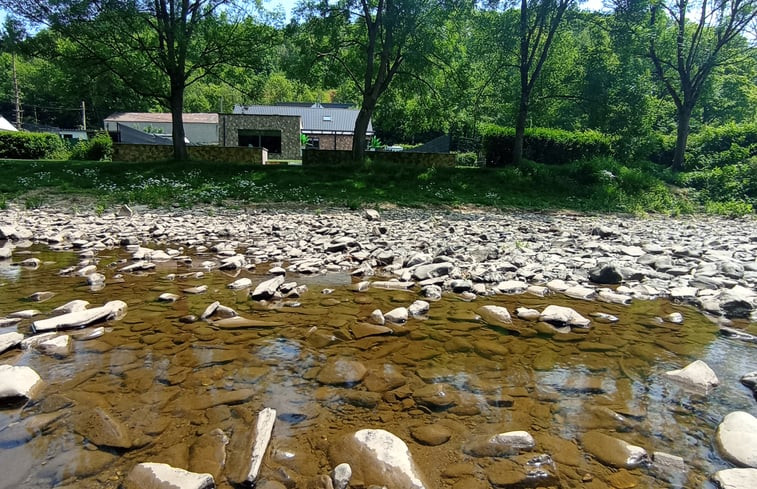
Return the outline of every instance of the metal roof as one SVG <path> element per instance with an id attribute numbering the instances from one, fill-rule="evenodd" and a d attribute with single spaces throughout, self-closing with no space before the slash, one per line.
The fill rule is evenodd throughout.
<path id="1" fill-rule="evenodd" d="M 0 118 L 0 130 L 5 131 L 17 131 L 17 128 L 3 117 L 1 115 Z"/>
<path id="2" fill-rule="evenodd" d="M 124 113 L 116 113 L 112 114 L 105 119 L 105 122 L 127 122 L 150 123 L 172 123 L 172 115 L 169 113 L 152 113 L 126 112 Z M 218 113 L 184 113 L 182 119 L 184 123 L 217 124 L 219 120 Z"/>
<path id="3" fill-rule="evenodd" d="M 261 115 L 301 116 L 303 132 L 314 134 L 353 134 L 356 119 L 359 111 L 355 109 L 351 109 L 327 107 L 276 106 L 258 105 L 245 106 L 235 105 L 233 114 Z M 367 135 L 373 134 L 372 124 L 369 120 Z"/>

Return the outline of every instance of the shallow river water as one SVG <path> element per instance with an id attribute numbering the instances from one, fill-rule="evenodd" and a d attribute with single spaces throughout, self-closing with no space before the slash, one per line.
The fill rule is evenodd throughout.
<path id="1" fill-rule="evenodd" d="M 36 271 L 0 262 L 0 317 L 22 309 L 39 309 L 43 314 L 73 299 L 84 299 L 96 307 L 110 300 L 125 300 L 129 310 L 123 319 L 106 323 L 106 334 L 93 340 L 76 339 L 89 330 L 69 331 L 75 339 L 71 355 L 51 357 L 33 349 L 13 349 L 0 355 L 0 363 L 31 366 L 46 383 L 37 398 L 23 406 L 0 409 L 0 488 L 118 487 L 137 462 L 163 462 L 189 470 L 202 466 L 201 438 L 219 427 L 230 439 L 228 465 L 233 464 L 241 435 L 248 433 L 260 409 L 274 407 L 278 415 L 259 479 L 279 482 L 288 487 L 304 487 L 317 475 L 330 473 L 329 446 L 342 435 L 363 428 L 385 428 L 405 441 L 431 488 L 493 488 L 490 476 L 495 464 L 512 463 L 515 471 L 520 459 L 469 456 L 462 447 L 474 437 L 524 429 L 533 435 L 537 447 L 525 457 L 546 453 L 554 459 L 552 488 L 626 488 L 711 487 L 710 475 L 731 465 L 721 458 L 713 439 L 722 416 L 737 409 L 757 414 L 755 398 L 739 381 L 740 375 L 757 369 L 756 346 L 720 336 L 717 327 L 695 309 L 660 300 L 618 305 L 568 299 L 561 296 L 497 295 L 468 302 L 451 293 L 432 303 L 427 318 L 412 318 L 389 335 L 354 337 L 376 308 L 385 312 L 418 300 L 417 289 L 352 291 L 348 285 L 357 280 L 344 273 L 286 277 L 309 288 L 301 297 L 270 303 L 250 301 L 247 290 L 231 291 L 226 284 L 248 276 L 254 285 L 269 277 L 267 265 L 236 273 L 202 269 L 200 263 L 210 256 L 192 256 L 192 263 L 164 262 L 149 272 L 119 274 L 127 255 L 119 249 L 98 252 L 98 270 L 107 276 L 107 286 L 93 291 L 80 276 L 59 276 L 59 271 L 80 261 L 76 253 L 31 248 L 28 253 L 44 261 Z M 484 304 L 542 309 L 551 303 L 571 307 L 585 315 L 601 311 L 621 318 L 614 325 L 592 321 L 591 329 L 579 334 L 518 335 L 480 322 L 474 310 Z M 581 436 L 594 429 L 653 451 L 663 451 L 684 458 L 687 472 L 664 475 L 647 466 L 631 470 L 608 468 L 583 449 Z M 691 393 L 668 381 L 662 374 L 698 359 L 706 361 L 717 373 L 722 384 L 707 395 Z M 101 409 L 128 429 L 129 447 L 99 447 L 80 434 L 95 409 Z M 331 358 L 362 362 L 368 372 L 363 381 L 349 385 L 330 385 L 318 381 L 319 369 Z M 189 324 L 179 319 L 191 314 L 198 316 L 215 300 L 258 323 L 229 329 L 201 320 Z M 418 439 L 419 426 L 441 426 L 450 439 L 433 447 Z M 0 330 L 31 334 L 31 318 Z M 683 313 L 682 326 L 655 320 L 674 312 Z M 56 294 L 41 304 L 26 299 L 39 290 Z M 182 296 L 174 303 L 156 301 L 164 291 Z M 188 294 L 181 291 L 196 285 L 208 285 L 206 293 Z M 215 478 L 219 488 L 232 487 L 223 474 Z M 201 278 L 181 275 L 204 271 Z M 428 384 L 440 384 L 430 395 Z"/>

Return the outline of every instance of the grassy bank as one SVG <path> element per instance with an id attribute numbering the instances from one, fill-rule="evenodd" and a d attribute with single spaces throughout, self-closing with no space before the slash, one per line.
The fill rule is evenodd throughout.
<path id="1" fill-rule="evenodd" d="M 608 158 L 557 166 L 528 163 L 516 168 L 418 168 L 378 165 L 325 167 L 224 165 L 198 162 L 180 163 L 167 162 L 147 163 L 24 161 L 0 161 L 0 208 L 12 202 L 30 208 L 50 204 L 63 197 L 81 197 L 98 211 L 122 203 L 190 207 L 201 204 L 233 206 L 261 203 L 298 203 L 316 206 L 338 205 L 354 208 L 389 203 L 405 206 L 474 205 L 508 208 L 676 214 L 705 211 L 729 214 L 752 213 L 751 204 L 743 201 L 725 201 L 718 203 L 703 200 L 696 190 L 676 187 L 685 180 L 652 164 L 625 166 Z"/>

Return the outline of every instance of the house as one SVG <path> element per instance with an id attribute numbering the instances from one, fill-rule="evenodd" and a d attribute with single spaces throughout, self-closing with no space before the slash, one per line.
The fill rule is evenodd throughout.
<path id="1" fill-rule="evenodd" d="M 346 104 L 316 104 L 282 103 L 271 106 L 260 105 L 242 106 L 234 106 L 233 114 L 261 116 L 299 116 L 301 120 L 302 133 L 308 137 L 308 147 L 330 150 L 351 150 L 355 123 L 359 111 Z M 369 121 L 367 135 L 369 139 L 374 133 L 371 122 Z"/>
<path id="2" fill-rule="evenodd" d="M 0 131 L 17 131 L 17 128 L 15 127 L 8 121 L 2 116 L 0 116 Z"/>
<path id="3" fill-rule="evenodd" d="M 124 126 L 144 132 L 169 137 L 172 133 L 172 117 L 170 113 L 146 113 L 129 112 L 125 113 L 113 113 L 104 120 L 105 129 L 117 143 L 121 141 L 119 126 Z M 184 113 L 183 118 L 185 137 L 191 144 L 198 145 L 218 144 L 219 115 L 215 113 Z"/>

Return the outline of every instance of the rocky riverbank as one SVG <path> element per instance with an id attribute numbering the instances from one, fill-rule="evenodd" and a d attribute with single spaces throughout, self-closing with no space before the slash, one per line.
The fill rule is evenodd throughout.
<path id="1" fill-rule="evenodd" d="M 289 277 L 334 272 L 354 275 L 353 289 L 417 290 L 418 299 L 407 307 L 375 312 L 350 327 L 352 341 L 392 332 L 412 318 L 423 317 L 444 294 L 466 301 L 481 301 L 475 311 L 482 322 L 526 338 L 541 335 L 560 337 L 565 341 L 581 341 L 593 322 L 608 324 L 617 319 L 601 311 L 604 305 L 622 305 L 661 298 L 696 307 L 716 324 L 723 334 L 754 343 L 757 301 L 757 227 L 754 220 L 728 220 L 706 217 L 636 219 L 625 216 L 593 216 L 566 214 L 491 213 L 478 210 L 436 211 L 402 209 L 355 211 L 252 210 L 248 212 L 213 210 L 159 212 L 126 207 L 100 216 L 71 214 L 50 209 L 29 210 L 13 209 L 0 212 L 0 260 L 35 269 L 43 263 L 25 252 L 38 242 L 56 250 L 76 250 L 81 262 L 60 272 L 83 277 L 93 290 L 103 290 L 114 276 L 155 269 L 157 263 L 191 261 L 190 254 L 208 256 L 204 269 L 243 270 L 264 269 L 271 277 L 255 285 L 246 276 L 227 285 L 234 290 L 250 289 L 250 300 L 271 302 L 300 295 L 302 288 Z M 312 487 L 346 487 L 354 470 L 355 479 L 398 487 L 429 488 L 401 438 L 381 430 L 361 430 L 328 448 L 334 473 L 314 481 Z M 524 484 L 558 484 L 554 460 L 547 454 L 534 456 L 535 439 L 528 431 L 507 431 L 472 437 L 461 448 L 468 458 L 506 458 L 487 465 L 486 478 L 493 487 L 513 487 Z M 643 448 L 591 428 L 580 438 L 585 451 L 608 467 L 624 470 L 643 466 L 671 472 L 683 470 L 684 460 L 660 451 L 650 457 Z M 370 387 L 375 375 L 360 362 L 334 358 L 311 375 L 323 386 L 349 386 L 365 381 L 370 392 L 354 391 L 356 405 L 379 403 L 393 388 L 391 374 L 383 373 L 386 389 Z M 754 443 L 757 421 L 751 414 L 737 411 L 724 418 L 715 440 L 722 455 L 737 466 L 756 468 Z M 93 318 L 117 318 L 125 312 L 125 304 L 116 300 L 94 308 L 78 303 L 31 324 L 35 333 L 81 327 Z M 183 488 L 212 486 L 212 477 L 150 462 L 136 466 L 125 485 L 170 484 Z M 502 295 L 563 296 L 597 305 L 588 318 L 568 307 L 549 305 L 541 310 L 520 307 L 510 312 L 504 307 L 484 304 L 488 298 Z M 413 402 L 431 412 L 465 405 L 452 385 L 431 382 L 408 393 Z M 668 372 L 669 377 L 707 392 L 718 385 L 719 379 L 704 362 L 693 362 L 684 368 Z M 232 309 L 214 302 L 201 315 L 219 329 L 263 325 L 241 317 Z M 511 354 L 502 344 L 478 342 L 467 347 L 457 336 L 444 344 L 448 352 L 473 351 L 485 358 L 500 358 Z M 16 382 L 1 387 L 17 396 L 31 397 L 41 377 L 23 367 L 12 367 Z M 711 476 L 726 489 L 754 487 L 755 469 L 730 469 Z M 428 446 L 445 443 L 452 434 L 443 424 L 421 426 L 412 431 L 413 438 Z M 123 247 L 132 256 L 109 271 L 98 267 L 97 253 L 114 247 Z M 229 441 L 223 432 L 211 434 L 209 443 L 224 450 Z M 612 345 L 582 340 L 579 350 L 595 351 Z M 674 326 L 684 320 L 678 312 L 654 320 Z M 0 339 L 10 345 L 29 340 L 14 332 Z M 496 407 L 512 405 L 512 399 L 503 397 L 488 403 Z M 157 300 L 168 302 L 179 300 L 179 295 L 164 293 Z M 600 384 L 581 387 L 582 392 L 602 391 Z M 115 426 L 108 414 L 102 414 L 99 424 Z M 744 376 L 744 384 L 754 388 L 753 374 Z M 203 293 L 208 287 L 203 285 L 183 293 Z M 251 450 L 260 458 L 266 447 Z M 56 343 L 46 349 L 69 348 Z M 240 483 L 252 474 L 245 469 Z"/>

